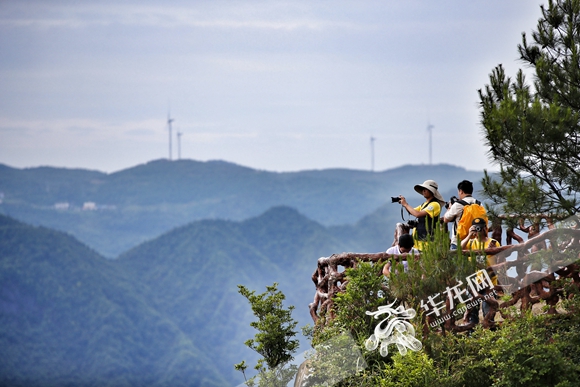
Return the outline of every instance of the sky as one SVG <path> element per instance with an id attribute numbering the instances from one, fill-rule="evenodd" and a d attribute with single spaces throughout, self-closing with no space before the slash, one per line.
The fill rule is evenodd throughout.
<path id="1" fill-rule="evenodd" d="M 464 166 L 468 170 L 498 169 L 488 160 L 479 122 L 477 90 L 489 83 L 489 74 L 500 62 L 511 77 L 524 66 L 518 59 L 517 47 L 523 31 L 530 35 L 541 15 L 539 0 L 339 1 L 44 1 L 0 0 L 0 163 L 15 167 L 53 166 L 114 172 L 156 159 L 170 158 L 168 115 L 173 119 L 171 159 L 178 159 L 178 131 L 181 157 L 203 161 L 219 159 L 271 172 L 339 168 L 380 171 L 407 164 L 429 164 L 429 125 L 433 125 L 431 162 Z"/>

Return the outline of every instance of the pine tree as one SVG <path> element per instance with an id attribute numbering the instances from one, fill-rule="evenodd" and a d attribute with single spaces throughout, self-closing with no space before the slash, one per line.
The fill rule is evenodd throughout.
<path id="1" fill-rule="evenodd" d="M 534 85 L 528 84 L 521 68 L 514 80 L 506 76 L 503 66 L 497 66 L 490 75 L 490 84 L 479 92 L 483 132 L 490 157 L 502 167 L 499 179 L 493 179 L 486 173 L 483 183 L 485 194 L 505 211 L 512 213 L 562 213 L 571 216 L 580 210 L 580 94 L 580 0 L 549 0 L 547 7 L 541 6 L 542 15 L 529 42 L 525 32 L 522 37 L 522 44 L 518 46 L 521 61 L 534 70 Z"/>

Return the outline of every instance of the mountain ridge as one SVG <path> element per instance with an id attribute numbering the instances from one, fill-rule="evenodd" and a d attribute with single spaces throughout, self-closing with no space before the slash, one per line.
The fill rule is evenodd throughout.
<path id="1" fill-rule="evenodd" d="M 416 195 L 412 187 L 428 179 L 437 180 L 445 197 L 455 194 L 456 183 L 466 178 L 477 182 L 484 174 L 449 165 L 408 165 L 380 172 L 343 169 L 315 170 L 296 172 L 271 172 L 257 170 L 222 161 L 203 162 L 191 160 L 157 160 L 110 174 L 91 171 L 58 169 L 50 167 L 22 170 L 6 167 L 0 168 L 1 213 L 35 225 L 42 225 L 70 233 L 111 259 L 134 246 L 176 227 L 201 219 L 225 219 L 239 221 L 261 214 L 271 207 L 283 205 L 295 208 L 309 218 L 325 226 L 352 225 L 385 204 L 392 195 Z"/>
<path id="2" fill-rule="evenodd" d="M 165 158 L 152 160 L 110 172 L 102 171 L 98 169 L 85 168 L 81 167 L 63 167 L 47 165 L 43 165 L 23 167 L 16 167 L 0 162 L 0 173 L 4 169 L 30 171 L 45 169 L 50 170 L 79 171 L 90 172 L 102 175 L 112 175 L 159 163 L 194 162 L 194 163 L 220 165 L 230 166 L 248 170 L 276 174 L 290 174 L 329 171 L 342 171 L 365 172 L 371 174 L 378 174 L 410 167 L 433 166 L 429 164 L 403 164 L 398 166 L 377 171 L 371 171 L 363 169 L 358 169 L 343 167 L 317 168 L 307 169 L 292 171 L 275 171 L 266 169 L 254 168 L 233 162 L 220 159 L 213 159 L 204 161 L 192 159 L 169 160 Z M 433 164 L 437 166 L 453 167 L 470 172 L 478 172 L 453 164 L 445 163 Z"/>

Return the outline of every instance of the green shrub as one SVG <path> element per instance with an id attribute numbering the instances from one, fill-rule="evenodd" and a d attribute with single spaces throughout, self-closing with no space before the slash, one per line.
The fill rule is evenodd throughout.
<path id="1" fill-rule="evenodd" d="M 259 373 L 257 377 L 259 387 L 284 387 L 293 378 L 297 370 L 296 366 L 288 363 L 293 360 L 293 355 L 299 344 L 298 340 L 294 338 L 297 334 L 295 330 L 297 323 L 291 316 L 294 306 L 289 306 L 287 310 L 282 306 L 286 296 L 276 288 L 279 284 L 275 283 L 271 286 L 266 286 L 267 291 L 256 295 L 255 291 L 251 291 L 243 285 L 238 285 L 239 291 L 249 302 L 254 314 L 258 320 L 249 324 L 258 331 L 254 339 L 250 339 L 245 342 L 247 346 L 262 356 L 254 367 Z M 246 362 L 242 362 L 234 365 L 235 369 L 243 373 L 245 378 Z M 256 383 L 256 376 L 246 381 L 247 385 L 253 387 Z"/>
<path id="2" fill-rule="evenodd" d="M 430 386 L 437 382 L 438 378 L 437 371 L 432 360 L 422 351 L 417 352 L 410 351 L 403 356 L 398 353 L 392 357 L 392 364 L 384 366 L 380 383 L 380 387 L 396 387 L 400 386 L 411 387 L 415 387 Z"/>
<path id="3" fill-rule="evenodd" d="M 377 310 L 379 306 L 390 304 L 395 299 L 391 292 L 395 287 L 402 292 L 404 281 L 410 281 L 414 271 L 431 269 L 429 274 L 447 282 L 448 286 L 476 264 L 466 257 L 448 255 L 442 260 L 434 259 L 439 247 L 435 246 L 425 252 L 420 261 L 410 264 L 409 274 L 403 273 L 402 268 L 387 281 L 380 275 L 382 264 L 361 263 L 355 268 L 347 271 L 349 281 L 344 292 L 335 296 L 335 316 L 322 330 L 319 326 L 313 336 L 313 342 L 320 342 L 347 331 L 355 338 L 365 356 L 367 368 L 340 381 L 336 386 L 343 387 L 358 386 L 434 386 L 457 387 L 557 386 L 561 387 L 578 385 L 580 374 L 580 298 L 576 296 L 562 303 L 569 313 L 558 315 L 534 315 L 530 312 L 520 313 L 503 323 L 497 330 L 486 330 L 479 326 L 471 333 L 441 335 L 431 330 L 421 339 L 424 349 L 418 352 L 409 351 L 404 356 L 391 349 L 387 357 L 380 357 L 378 350 L 369 352 L 364 349 L 364 342 L 373 332 L 378 320 L 373 319 L 365 313 Z M 410 290 L 422 295 L 431 290 L 429 281 L 422 278 L 424 284 L 417 284 Z M 578 290 L 572 284 L 568 289 L 569 295 Z M 406 300 L 410 305 L 419 298 L 415 297 Z M 415 318 L 414 324 L 421 323 Z"/>

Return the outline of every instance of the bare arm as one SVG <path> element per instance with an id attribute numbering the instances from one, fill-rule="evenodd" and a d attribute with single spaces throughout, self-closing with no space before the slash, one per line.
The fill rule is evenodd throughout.
<path id="1" fill-rule="evenodd" d="M 428 215 L 427 211 L 421 210 L 423 211 L 419 211 L 414 208 L 410 205 L 408 203 L 405 198 L 406 197 L 400 196 L 401 200 L 401 205 L 406 209 L 408 213 L 418 218 L 420 217 L 424 217 Z"/>
<path id="2" fill-rule="evenodd" d="M 382 272 L 384 276 L 388 277 L 390 275 L 390 271 L 391 263 L 389 260 L 384 266 Z"/>
<path id="3" fill-rule="evenodd" d="M 446 223 L 454 222 L 459 215 L 459 208 L 457 208 L 461 205 L 458 203 L 453 203 L 455 204 L 451 205 L 444 215 L 443 220 Z"/>

